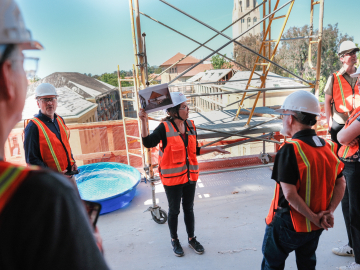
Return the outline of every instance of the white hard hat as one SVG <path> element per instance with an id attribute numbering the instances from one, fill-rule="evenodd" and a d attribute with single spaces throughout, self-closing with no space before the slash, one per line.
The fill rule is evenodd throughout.
<path id="1" fill-rule="evenodd" d="M 354 50 L 359 51 L 359 49 L 355 44 L 354 42 L 348 40 L 343 42 L 342 42 L 339 47 L 338 54 L 341 55 L 345 53 L 346 53 L 350 52 Z"/>
<path id="2" fill-rule="evenodd" d="M 276 111 L 281 113 L 284 111 L 288 110 L 292 111 L 301 112 L 317 115 L 320 115 L 320 106 L 319 102 L 316 97 L 312 93 L 302 90 L 298 90 L 298 91 L 291 93 L 285 100 L 283 104 L 280 109 L 276 110 Z"/>
<path id="3" fill-rule="evenodd" d="M 51 84 L 47 83 L 40 83 L 42 84 L 38 85 L 35 91 L 35 98 L 39 97 L 55 95 L 56 96 L 58 96 L 56 88 Z"/>
<path id="4" fill-rule="evenodd" d="M 32 40 L 30 31 L 26 29 L 22 16 L 17 4 L 14 0 L 0 0 L 0 45 L 17 44 L 22 44 L 21 49 L 26 50 L 35 49 L 40 50 L 44 47 L 38 42 Z"/>
<path id="5" fill-rule="evenodd" d="M 170 95 L 171 95 L 171 99 L 172 99 L 174 107 L 182 103 L 187 101 L 187 100 L 184 94 L 180 92 L 171 92 Z"/>

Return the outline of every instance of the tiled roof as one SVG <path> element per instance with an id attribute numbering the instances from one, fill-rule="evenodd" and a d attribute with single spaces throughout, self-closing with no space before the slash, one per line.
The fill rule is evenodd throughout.
<path id="1" fill-rule="evenodd" d="M 185 56 L 185 55 L 181 53 L 177 53 L 177 54 L 166 61 L 162 64 L 159 66 L 169 66 L 175 63 Z M 188 56 L 177 65 L 186 64 L 194 64 L 200 61 L 200 60 L 192 56 Z"/>
<path id="2" fill-rule="evenodd" d="M 204 71 L 213 69 L 213 68 L 212 64 L 201 64 L 191 70 L 182 76 L 190 77 L 194 76 L 200 72 L 204 72 Z"/>
<path id="3" fill-rule="evenodd" d="M 102 94 L 116 90 L 116 87 L 105 83 L 83 74 L 75 72 L 55 72 L 31 85 L 29 85 L 28 90 L 27 96 L 31 95 L 34 93 L 37 86 L 42 83 L 49 83 L 53 85 L 57 88 L 63 87 L 65 86 L 71 89 L 85 98 L 90 98 Z"/>
<path id="4" fill-rule="evenodd" d="M 57 108 L 56 113 L 63 117 L 79 117 L 85 112 L 89 110 L 97 107 L 97 105 L 84 99 L 81 95 L 76 93 L 67 87 L 65 86 L 63 87 L 57 88 L 58 95 Z M 37 101 L 35 99 L 34 95 L 31 95 L 26 98 L 24 109 L 22 113 L 22 119 L 28 119 L 32 117 L 40 111 L 37 105 Z"/>

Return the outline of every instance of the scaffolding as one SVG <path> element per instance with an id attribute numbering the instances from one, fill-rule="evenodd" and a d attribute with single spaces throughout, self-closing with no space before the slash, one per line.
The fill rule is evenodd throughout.
<path id="1" fill-rule="evenodd" d="M 209 131 L 221 133 L 220 138 L 205 145 L 205 146 L 213 144 L 233 136 L 241 137 L 245 140 L 240 143 L 247 143 L 255 140 L 262 141 L 264 146 L 264 152 L 259 156 L 263 163 L 269 163 L 271 160 L 265 152 L 265 142 L 269 142 L 279 144 L 279 141 L 274 140 L 274 134 L 262 134 L 261 136 L 253 137 L 246 135 L 246 132 L 251 130 L 255 127 L 274 120 L 278 119 L 275 115 L 269 115 L 270 119 L 256 125 L 250 126 L 250 121 L 255 114 L 255 108 L 262 93 L 263 97 L 263 107 L 266 107 L 265 97 L 267 91 L 274 90 L 281 90 L 284 88 L 278 88 L 266 87 L 266 80 L 271 67 L 275 66 L 288 73 L 295 79 L 303 84 L 303 86 L 297 87 L 288 87 L 285 89 L 295 89 L 314 88 L 317 97 L 319 93 L 319 88 L 322 34 L 324 10 L 324 0 L 315 1 L 311 0 L 310 21 L 310 27 L 311 31 L 308 36 L 291 39 L 282 39 L 283 34 L 290 15 L 294 7 L 295 0 L 291 0 L 282 5 L 279 0 L 265 0 L 259 4 L 240 18 L 220 31 L 214 28 L 164 0 L 159 0 L 160 2 L 190 18 L 196 22 L 215 32 L 214 36 L 202 43 L 144 13 L 139 11 L 139 4 L 138 0 L 129 0 L 131 24 L 135 64 L 134 71 L 134 84 L 135 94 L 140 89 L 146 88 L 153 79 L 148 82 L 147 69 L 147 60 L 145 38 L 146 34 L 141 32 L 140 14 L 146 18 L 151 20 L 192 41 L 198 46 L 175 63 L 160 73 L 157 77 L 161 76 L 165 72 L 182 61 L 200 48 L 207 48 L 211 53 L 178 75 L 169 82 L 169 87 L 175 86 L 174 82 L 188 72 L 204 62 L 207 59 L 217 54 L 225 58 L 250 72 L 245 89 L 236 89 L 226 92 L 222 91 L 222 85 L 216 86 L 217 91 L 212 93 L 198 93 L 186 94 L 187 97 L 212 96 L 217 96 L 227 94 L 237 94 L 241 95 L 241 99 L 236 102 L 221 105 L 221 110 L 231 105 L 238 103 L 238 108 L 233 121 L 237 120 L 246 99 L 252 97 L 256 96 L 252 107 L 248 114 L 249 115 L 244 130 L 235 133 L 203 128 L 197 128 Z M 275 62 L 275 56 L 281 41 L 288 40 L 295 40 L 298 39 L 309 39 L 309 57 L 308 62 L 311 68 L 316 69 L 316 77 L 315 81 L 308 81 Z M 154 190 L 155 190 L 154 181 L 157 180 L 154 176 L 154 170 L 155 164 L 152 163 L 150 149 L 144 148 L 142 152 L 144 156 L 144 170 L 146 173 L 146 177 L 150 182 L 152 186 L 153 198 L 153 206 L 148 209 L 158 221 L 165 220 L 161 209 L 156 204 Z M 250 69 L 233 59 L 231 59 L 220 53 L 221 50 L 231 44 L 236 44 L 257 56 L 254 66 Z M 263 13 L 262 19 L 236 37 L 231 38 L 223 32 L 252 12 L 262 6 Z M 241 43 L 238 39 L 260 24 L 263 26 L 263 35 L 259 51 L 255 51 Z M 221 36 L 229 40 L 217 49 L 210 48 L 207 44 L 217 36 Z M 317 36 L 314 36 L 313 25 L 315 4 L 320 6 L 319 17 L 319 30 Z M 272 39 L 271 35 L 274 21 L 283 19 L 277 39 Z M 311 62 L 312 44 L 317 44 L 317 62 L 315 68 Z M 251 82 L 257 79 L 261 81 L 260 87 L 255 87 L 251 86 Z M 145 128 L 149 131 L 149 127 L 148 118 Z M 285 14 L 278 15 L 279 12 L 285 10 Z M 230 147 L 239 143 L 234 143 L 225 147 Z M 257 92 L 249 96 L 249 92 Z M 255 74 L 259 78 L 252 78 Z M 126 130 L 124 121 L 124 132 Z M 210 81 L 205 84 L 211 84 Z"/>
<path id="2" fill-rule="evenodd" d="M 216 96 L 226 94 L 233 94 L 238 93 L 242 95 L 234 121 L 237 120 L 243 106 L 248 92 L 254 92 L 254 89 L 249 89 L 252 80 L 257 79 L 261 79 L 261 84 L 256 91 L 256 97 L 245 126 L 249 126 L 259 99 L 260 95 L 263 94 L 263 106 L 266 106 L 265 100 L 266 91 L 273 90 L 281 90 L 281 88 L 266 88 L 266 79 L 271 67 L 275 66 L 285 71 L 304 84 L 304 88 L 315 88 L 315 93 L 318 97 L 319 89 L 321 55 L 321 48 L 324 8 L 324 0 L 317 1 L 311 0 L 310 19 L 310 27 L 311 31 L 308 36 L 285 40 L 309 39 L 309 57 L 308 62 L 311 68 L 316 70 L 316 81 L 308 81 L 304 79 L 278 64 L 274 60 L 277 50 L 281 41 L 283 41 L 282 36 L 289 18 L 294 6 L 295 0 L 291 0 L 280 6 L 280 0 L 273 1 L 269 0 L 265 0 L 245 14 L 220 31 L 214 28 L 164 0 L 158 0 L 216 33 L 206 42 L 202 43 L 144 13 L 139 11 L 139 7 L 138 0 L 134 0 L 134 9 L 132 4 L 132 0 L 129 0 L 130 5 L 131 25 L 132 25 L 135 60 L 136 65 L 140 68 L 140 72 L 136 71 L 136 77 L 141 73 L 141 78 L 142 88 L 149 84 L 146 73 L 143 66 L 147 66 L 144 39 L 141 38 L 140 14 L 149 19 L 200 45 L 192 51 L 163 71 L 159 76 L 201 48 L 206 48 L 212 52 L 202 59 L 196 64 L 187 69 L 169 82 L 169 87 L 179 78 L 209 58 L 216 54 L 226 58 L 244 69 L 251 71 L 245 89 L 241 90 L 236 90 L 226 93 L 220 91 L 213 93 L 207 93 L 187 94 L 188 97 L 203 96 Z M 219 51 L 232 43 L 236 44 L 258 56 L 252 69 L 249 69 L 240 63 L 223 55 Z M 232 38 L 223 33 L 226 30 L 255 10 L 262 6 L 263 16 L 264 17 L 237 37 Z M 261 23 L 263 27 L 263 37 L 259 51 L 257 52 L 240 43 L 238 40 L 252 29 Z M 218 36 L 222 36 L 229 40 L 219 48 L 215 50 L 205 45 Z M 314 36 L 313 26 L 315 5 L 320 5 L 319 14 L 319 28 L 318 35 Z M 277 38 L 272 40 L 271 34 L 274 20 L 284 19 Z M 317 63 L 315 68 L 311 62 L 312 44 L 317 43 Z M 151 160 L 146 159 L 151 175 L 153 176 Z M 278 12 L 284 10 L 287 12 L 283 15 L 275 16 Z M 136 50 L 136 34 L 138 42 L 138 50 Z M 293 87 L 290 89 L 301 89 L 301 87 Z M 135 34 L 134 19 L 136 22 L 136 32 Z M 253 78 L 255 73 L 260 78 Z M 259 75 L 259 66 L 262 73 Z M 221 91 L 221 86 L 217 88 Z M 140 61 L 138 65 L 138 57 Z M 223 106 L 228 107 L 228 104 Z"/>

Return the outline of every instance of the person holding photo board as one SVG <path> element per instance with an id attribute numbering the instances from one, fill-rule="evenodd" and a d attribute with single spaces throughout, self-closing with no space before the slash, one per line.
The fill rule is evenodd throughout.
<path id="1" fill-rule="evenodd" d="M 188 240 L 189 246 L 198 254 L 204 253 L 204 248 L 197 240 L 194 234 L 195 226 L 195 219 L 193 209 L 196 185 L 196 181 L 198 180 L 199 170 L 197 155 L 205 154 L 216 151 L 223 154 L 230 153 L 219 146 L 203 148 L 198 146 L 196 128 L 194 122 L 188 119 L 189 115 L 189 108 L 186 101 L 186 97 L 181 92 L 171 92 L 171 98 L 173 102 L 173 107 L 166 109 L 168 115 L 156 129 L 149 136 L 146 124 L 147 114 L 144 109 L 140 109 L 139 116 L 142 123 L 142 137 L 143 145 L 148 148 L 152 148 L 160 144 L 159 153 L 159 174 L 165 190 L 169 206 L 168 219 L 168 224 L 170 231 L 172 247 L 175 255 L 179 257 L 184 255 L 184 252 L 179 241 L 177 233 L 178 220 L 178 216 L 180 212 L 180 204 L 182 200 L 185 224 L 188 236 Z"/>

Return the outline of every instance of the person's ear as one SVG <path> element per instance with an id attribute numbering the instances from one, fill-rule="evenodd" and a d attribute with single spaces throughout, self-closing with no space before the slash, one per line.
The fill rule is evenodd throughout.
<path id="1" fill-rule="evenodd" d="M 0 99 L 3 100 L 8 100 L 15 95 L 14 91 L 15 91 L 14 83 L 12 79 L 12 75 L 13 69 L 12 71 L 12 66 L 11 61 L 7 60 L 1 65 L 0 70 Z"/>
<path id="2" fill-rule="evenodd" d="M 38 108 L 40 108 L 40 102 L 41 102 L 38 98 L 37 101 Z"/>

